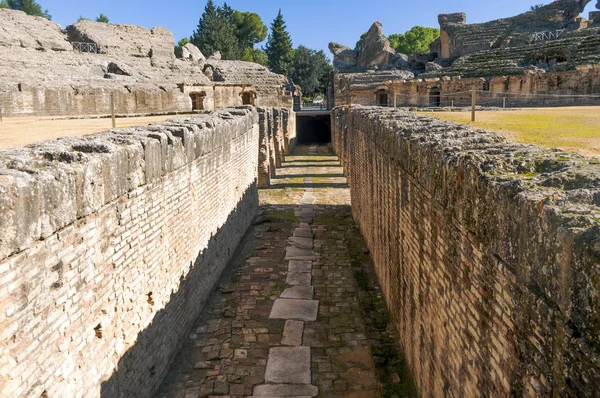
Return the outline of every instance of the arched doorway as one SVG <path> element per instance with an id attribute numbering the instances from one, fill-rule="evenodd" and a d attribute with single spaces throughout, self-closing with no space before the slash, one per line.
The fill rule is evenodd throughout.
<path id="1" fill-rule="evenodd" d="M 429 103 L 430 107 L 440 107 L 441 105 L 441 89 L 439 88 L 432 88 L 430 89 L 429 98 Z"/>
<path id="2" fill-rule="evenodd" d="M 206 93 L 204 92 L 193 92 L 189 94 L 192 102 L 192 110 L 195 111 L 199 110 L 203 110 L 205 109 L 204 105 L 204 101 L 206 97 Z"/>

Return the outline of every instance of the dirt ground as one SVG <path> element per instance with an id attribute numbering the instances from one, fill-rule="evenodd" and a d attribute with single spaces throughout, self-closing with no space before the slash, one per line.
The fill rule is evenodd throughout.
<path id="1" fill-rule="evenodd" d="M 470 123 L 471 112 L 431 112 L 425 113 L 445 120 L 465 124 L 472 124 L 474 127 L 496 131 L 514 142 L 534 144 L 550 148 L 559 148 L 579 152 L 589 156 L 600 156 L 600 106 L 591 107 L 532 108 L 501 111 L 485 111 L 477 112 L 476 122 Z"/>
<path id="2" fill-rule="evenodd" d="M 110 118 L 93 119 L 61 119 L 57 117 L 12 117 L 10 118 L 4 118 L 0 125 L 0 149 L 7 148 L 23 147 L 30 144 L 47 140 L 53 140 L 60 137 L 67 136 L 81 136 L 101 132 L 111 128 L 112 126 Z M 153 116 L 122 118 L 116 118 L 116 128 L 124 128 L 134 126 L 142 126 L 180 116 L 185 115 L 163 115 L 161 116 Z"/>

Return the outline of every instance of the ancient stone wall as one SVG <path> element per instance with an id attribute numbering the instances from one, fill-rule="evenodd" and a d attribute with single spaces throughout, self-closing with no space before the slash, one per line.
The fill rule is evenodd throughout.
<path id="1" fill-rule="evenodd" d="M 296 117 L 294 112 L 286 108 L 257 108 L 259 116 L 260 131 L 259 158 L 258 170 L 259 168 L 258 183 L 258 188 L 268 188 L 270 184 L 271 178 L 276 176 L 276 168 L 281 166 L 284 156 L 292 152 L 296 145 Z"/>
<path id="2" fill-rule="evenodd" d="M 97 115 L 111 113 L 111 95 L 115 96 L 115 110 L 117 114 L 136 114 L 182 112 L 204 109 L 212 110 L 245 104 L 241 93 L 250 92 L 255 106 L 292 107 L 292 97 L 286 77 L 272 73 L 265 67 L 250 62 L 195 59 L 175 59 L 173 35 L 164 28 L 147 29 L 132 25 L 120 25 L 81 21 L 67 28 L 67 33 L 46 19 L 29 16 L 22 12 L 4 9 L 0 9 L 0 67 L 2 78 L 0 82 L 0 110 L 4 116 Z M 82 52 L 74 50 L 73 43 L 93 43 L 98 52 Z M 204 92 L 203 107 L 194 106 L 189 93 Z M 208 67 L 215 72 L 209 74 Z"/>
<path id="3" fill-rule="evenodd" d="M 516 16 L 478 24 L 466 24 L 466 17 L 465 13 L 445 14 L 439 15 L 441 38 L 432 48 L 442 58 L 449 58 L 458 57 L 479 51 L 503 47 L 511 47 L 528 43 L 532 41 L 532 34 L 536 33 L 563 30 L 577 30 L 587 26 L 584 19 L 579 16 L 591 0 L 557 0 L 549 4 Z"/>
<path id="4" fill-rule="evenodd" d="M 334 84 L 335 102 L 336 106 L 347 105 L 350 100 L 353 105 L 371 106 L 377 104 L 377 93 L 382 91 L 388 94 L 388 106 L 406 107 L 449 106 L 471 106 L 471 89 L 478 90 L 477 105 L 500 107 L 518 107 L 525 106 L 532 107 L 582 105 L 600 105 L 600 96 L 594 94 L 600 92 L 600 64 L 578 65 L 574 71 L 550 72 L 539 70 L 531 70 L 520 74 L 505 76 L 468 78 L 446 76 L 405 80 L 391 80 L 385 76 L 372 75 L 366 83 L 356 84 L 360 79 L 360 74 L 336 74 Z M 351 96 L 346 91 L 346 87 L 351 87 Z M 434 97 L 440 98 L 438 104 Z"/>
<path id="5" fill-rule="evenodd" d="M 337 107 L 332 114 L 333 146 L 341 158 L 351 186 L 353 214 L 361 229 L 373 258 L 380 283 L 403 349 L 421 396 L 566 396 L 593 397 L 600 382 L 600 298 L 599 241 L 600 167 L 595 160 L 569 153 L 510 143 L 498 135 L 392 109 L 355 107 L 350 111 Z"/>
<path id="6" fill-rule="evenodd" d="M 146 127 L 113 130 L 96 135 L 45 142 L 22 149 L 0 150 L 0 396 L 46 397 L 83 396 L 122 397 L 148 397 L 157 388 L 173 358 L 258 209 L 257 185 L 260 135 L 281 136 L 285 134 L 260 131 L 258 113 L 254 108 L 242 107 L 202 115 L 194 118 L 179 118 Z M 288 110 L 267 110 L 271 114 L 285 115 Z"/>

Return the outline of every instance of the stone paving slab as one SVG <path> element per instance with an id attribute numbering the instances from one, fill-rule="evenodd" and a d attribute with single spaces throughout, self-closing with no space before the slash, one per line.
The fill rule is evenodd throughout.
<path id="1" fill-rule="evenodd" d="M 311 378 L 310 347 L 277 347 L 270 349 L 266 368 L 265 379 L 266 383 L 293 384 L 311 384 Z"/>
<path id="2" fill-rule="evenodd" d="M 310 149 L 315 157 L 306 158 L 307 147 L 298 147 L 299 157 L 283 159 L 287 166 L 276 171 L 281 185 L 294 184 L 289 188 L 260 190 L 261 212 L 266 221 L 251 226 L 245 238 L 252 244 L 235 259 L 233 277 L 211 296 L 201 317 L 197 320 L 155 398 L 255 397 L 326 397 L 379 398 L 378 386 L 374 385 L 375 373 L 369 339 L 365 334 L 365 324 L 354 283 L 354 267 L 349 254 L 349 235 L 357 234 L 351 217 L 349 189 L 341 186 L 345 179 L 326 177 L 344 173 L 338 163 L 328 164 L 310 161 L 321 157 L 334 158 L 326 146 Z M 303 358 L 302 382 L 267 381 L 267 368 L 277 367 L 270 364 L 274 350 L 283 349 L 309 349 L 308 362 Z M 286 178 L 302 174 L 320 174 L 318 187 L 297 187 L 297 178 Z M 289 237 L 313 239 L 313 249 L 302 252 L 288 243 Z M 304 278 L 301 285 L 286 286 L 286 281 L 294 282 L 296 278 Z M 290 306 L 290 302 L 309 303 L 307 308 Z M 290 328 L 292 324 L 303 325 L 300 343 L 299 330 Z M 286 376 L 278 377 L 272 369 L 269 379 L 283 380 Z M 328 189 L 323 181 L 330 181 L 333 187 Z M 305 179 L 303 183 L 308 184 L 317 179 Z M 285 317 L 278 317 L 278 312 L 284 312 Z M 284 346 L 285 343 L 302 345 Z M 287 258 L 291 254 L 299 257 Z"/>
<path id="3" fill-rule="evenodd" d="M 314 296 L 314 286 L 305 285 L 303 286 L 295 286 L 287 289 L 281 294 L 281 298 L 293 299 L 297 299 L 312 300 Z"/>
<path id="4" fill-rule="evenodd" d="M 312 270 L 312 263 L 311 261 L 307 261 L 291 260 L 289 263 L 288 268 L 289 272 L 311 272 Z"/>
<path id="5" fill-rule="evenodd" d="M 287 240 L 290 245 L 292 245 L 300 249 L 311 250 L 313 249 L 313 238 L 311 237 L 291 237 Z"/>
<path id="6" fill-rule="evenodd" d="M 312 261 L 316 259 L 315 252 L 314 254 L 313 250 L 302 249 L 292 246 L 288 246 L 286 249 L 286 255 L 285 260 L 301 260 Z"/>
<path id="7" fill-rule="evenodd" d="M 286 284 L 293 286 L 310 286 L 312 281 L 312 277 L 311 273 L 305 272 L 289 272 L 286 279 Z"/>
<path id="8" fill-rule="evenodd" d="M 287 319 L 305 321 L 316 321 L 318 312 L 319 302 L 315 300 L 282 299 L 276 299 L 269 317 L 272 319 Z"/>
<path id="9" fill-rule="evenodd" d="M 313 238 L 314 235 L 311 228 L 296 228 L 294 232 L 294 237 L 300 237 Z"/>
<path id="10" fill-rule="evenodd" d="M 300 321 L 291 320 L 287 320 L 284 328 L 282 340 L 282 345 L 289 346 L 302 346 L 302 339 L 304 328 L 304 322 Z"/>
<path id="11" fill-rule="evenodd" d="M 277 385 L 264 385 L 256 386 L 254 390 L 254 396 L 258 396 L 263 397 L 267 396 L 284 397 L 294 397 L 301 396 L 314 397 L 318 395 L 318 387 L 311 385 L 298 385 L 281 384 Z"/>

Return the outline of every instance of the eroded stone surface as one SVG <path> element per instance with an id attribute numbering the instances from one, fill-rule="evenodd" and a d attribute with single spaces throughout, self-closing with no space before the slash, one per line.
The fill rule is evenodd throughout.
<path id="1" fill-rule="evenodd" d="M 293 286 L 307 286 L 311 285 L 312 277 L 310 273 L 304 272 L 289 272 L 286 281 L 287 284 Z"/>
<path id="2" fill-rule="evenodd" d="M 269 383 L 290 384 L 310 384 L 311 380 L 310 367 L 311 367 L 310 358 L 310 347 L 277 347 L 270 349 L 267 364 L 265 376 L 265 381 Z"/>
<path id="3" fill-rule="evenodd" d="M 314 397 L 318 395 L 318 387 L 311 385 L 294 385 L 281 384 L 277 385 L 263 385 L 255 387 L 254 392 L 254 396 L 258 396 L 263 397 L 267 396 L 278 397 L 286 397 L 301 396 Z"/>
<path id="4" fill-rule="evenodd" d="M 312 300 L 314 295 L 314 286 L 302 285 L 304 286 L 296 286 L 287 289 L 281 294 L 281 298 L 297 299 Z"/>
<path id="5" fill-rule="evenodd" d="M 282 345 L 289 346 L 302 346 L 302 339 L 304 328 L 304 322 L 300 321 L 292 320 L 287 320 L 284 328 L 282 340 Z"/>
<path id="6" fill-rule="evenodd" d="M 271 319 L 286 319 L 306 321 L 315 321 L 317 317 L 319 302 L 315 300 L 282 299 L 277 299 L 274 304 L 270 316 Z"/>
<path id="7" fill-rule="evenodd" d="M 289 263 L 288 268 L 289 272 L 311 272 L 312 268 L 312 262 L 308 261 L 290 260 Z M 313 240 L 311 238 L 311 249 Z"/>
<path id="8" fill-rule="evenodd" d="M 286 250 L 286 255 L 285 260 L 299 260 L 310 261 L 315 260 L 315 254 L 312 250 L 302 249 L 292 246 L 288 246 Z"/>
<path id="9" fill-rule="evenodd" d="M 313 249 L 313 239 L 311 238 L 299 237 L 291 237 L 289 238 L 288 239 L 288 243 L 300 249 L 311 250 Z"/>

